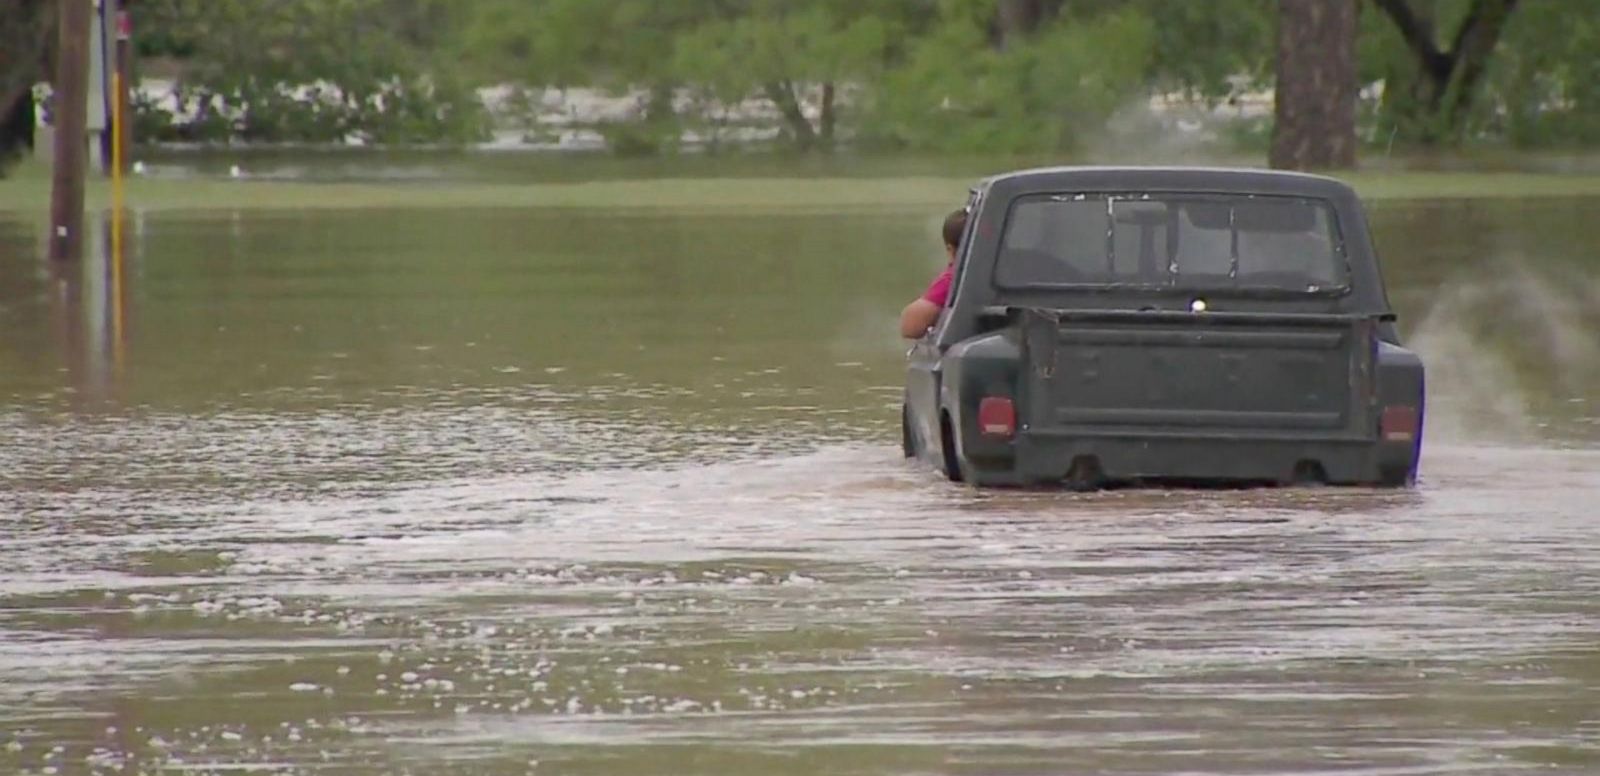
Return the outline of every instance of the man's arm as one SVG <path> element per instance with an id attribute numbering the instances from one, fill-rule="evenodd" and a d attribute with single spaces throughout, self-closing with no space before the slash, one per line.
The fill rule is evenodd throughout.
<path id="1" fill-rule="evenodd" d="M 900 332 L 902 337 L 909 339 L 916 339 L 921 337 L 936 323 L 942 307 L 924 298 L 920 298 L 907 305 L 901 313 L 900 322 Z"/>
<path id="2" fill-rule="evenodd" d="M 936 322 L 947 300 L 952 280 L 953 264 L 944 269 L 933 281 L 923 295 L 906 306 L 901 313 L 900 330 L 902 336 L 909 339 L 921 338 Z"/>

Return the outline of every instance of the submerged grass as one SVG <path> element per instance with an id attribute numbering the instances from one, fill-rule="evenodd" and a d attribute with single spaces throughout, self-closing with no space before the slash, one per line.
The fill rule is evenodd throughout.
<path id="1" fill-rule="evenodd" d="M 441 180 L 394 182 L 330 182 L 213 178 L 164 179 L 133 177 L 127 182 L 127 205 L 144 211 L 193 211 L 415 208 L 608 208 L 667 211 L 846 212 L 867 209 L 924 210 L 958 203 L 978 176 L 909 175 L 882 177 L 770 177 L 683 177 L 587 181 L 485 182 Z M 1367 199 L 1517 198 L 1600 195 L 1600 174 L 1364 171 L 1338 175 Z M 16 169 L 12 178 L 0 182 L 0 212 L 39 213 L 48 211 L 50 188 L 49 170 L 33 162 Z M 91 211 L 109 206 L 110 184 L 98 179 L 90 181 L 86 200 Z"/>

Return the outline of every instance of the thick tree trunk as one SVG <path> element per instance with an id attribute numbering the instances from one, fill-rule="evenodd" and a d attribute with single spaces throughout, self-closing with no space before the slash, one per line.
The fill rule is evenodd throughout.
<path id="1" fill-rule="evenodd" d="M 1275 117 L 1269 162 L 1274 169 L 1337 169 L 1354 167 L 1356 158 L 1355 114 L 1358 91 L 1356 64 L 1357 3 L 1352 0 L 1279 0 L 1275 105 Z"/>
<path id="2" fill-rule="evenodd" d="M 1454 35 L 1449 50 L 1441 50 L 1431 15 L 1426 6 L 1420 9 L 1407 0 L 1373 0 L 1375 4 L 1393 23 L 1415 59 L 1413 71 L 1394 75 L 1385 99 L 1385 112 L 1404 135 L 1430 145 L 1461 140 L 1490 58 L 1519 0 L 1474 0 Z"/>

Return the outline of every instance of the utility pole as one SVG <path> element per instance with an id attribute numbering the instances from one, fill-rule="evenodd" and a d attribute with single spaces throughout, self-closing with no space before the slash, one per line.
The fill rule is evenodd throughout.
<path id="1" fill-rule="evenodd" d="M 84 193 L 87 150 L 86 124 L 91 0 L 60 0 L 58 57 L 53 82 L 53 112 L 55 133 L 50 245 L 50 258 L 58 260 L 81 259 L 83 252 Z"/>

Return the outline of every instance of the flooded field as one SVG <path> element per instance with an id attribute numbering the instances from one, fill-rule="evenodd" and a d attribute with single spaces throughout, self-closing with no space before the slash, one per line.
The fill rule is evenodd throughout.
<path id="1" fill-rule="evenodd" d="M 1431 403 L 1422 485 L 1415 491 L 1124 492 L 1098 495 L 967 491 L 900 460 L 897 421 L 904 348 L 894 316 L 938 268 L 937 212 L 649 215 L 588 211 L 465 210 L 164 214 L 132 218 L 128 269 L 116 290 L 102 256 L 66 269 L 41 261 L 39 218 L 0 218 L 0 773 L 1372 774 L 1593 773 L 1600 769 L 1600 253 L 1593 200 L 1379 202 L 1372 215 L 1406 337 L 1429 358 Z"/>

